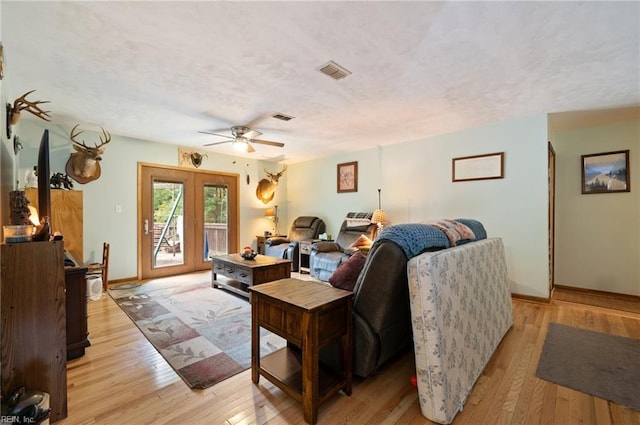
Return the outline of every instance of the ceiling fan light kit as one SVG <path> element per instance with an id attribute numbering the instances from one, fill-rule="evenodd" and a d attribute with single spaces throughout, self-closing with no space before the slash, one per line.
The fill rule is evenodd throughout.
<path id="1" fill-rule="evenodd" d="M 240 138 L 237 139 L 232 141 L 232 147 L 235 151 L 240 152 L 248 152 L 249 148 L 249 146 L 246 140 L 240 140 Z"/>
<path id="2" fill-rule="evenodd" d="M 272 141 L 254 139 L 263 133 L 245 126 L 234 126 L 230 128 L 232 136 L 205 131 L 199 131 L 202 133 L 222 137 L 229 139 L 225 141 L 204 144 L 204 146 L 212 146 L 225 143 L 232 143 L 233 150 L 242 153 L 251 153 L 255 151 L 253 144 L 259 144 L 277 147 L 284 147 L 284 143 Z"/>

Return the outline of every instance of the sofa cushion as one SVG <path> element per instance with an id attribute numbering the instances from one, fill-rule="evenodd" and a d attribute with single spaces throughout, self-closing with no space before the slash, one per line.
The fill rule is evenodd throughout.
<path id="1" fill-rule="evenodd" d="M 351 255 L 348 260 L 341 263 L 329 278 L 329 282 L 334 287 L 350 291 L 352 291 L 359 275 L 366 261 L 366 257 L 360 252 L 358 251 Z"/>

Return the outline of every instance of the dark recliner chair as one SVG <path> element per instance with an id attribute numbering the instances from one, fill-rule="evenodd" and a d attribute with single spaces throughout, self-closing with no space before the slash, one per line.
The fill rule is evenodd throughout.
<path id="1" fill-rule="evenodd" d="M 299 269 L 299 241 L 317 239 L 319 234 L 325 232 L 325 224 L 323 220 L 317 217 L 306 216 L 302 216 L 295 219 L 292 224 L 289 232 L 288 237 L 274 237 L 266 239 L 265 248 L 265 255 L 281 259 L 287 259 L 292 260 L 292 271 L 296 273 Z"/>
<path id="2" fill-rule="evenodd" d="M 357 240 L 362 234 L 373 240 L 375 236 L 377 225 L 372 223 L 366 224 L 356 223 L 350 226 L 349 219 L 345 219 L 342 224 L 336 240 L 332 242 L 326 241 L 317 242 L 312 245 L 312 249 L 310 257 L 310 275 L 326 282 L 339 265 L 348 259 L 354 251 L 350 250 L 349 246 Z M 348 213 L 355 215 L 363 215 L 366 213 Z M 367 213 L 367 217 L 371 218 L 371 213 Z"/>

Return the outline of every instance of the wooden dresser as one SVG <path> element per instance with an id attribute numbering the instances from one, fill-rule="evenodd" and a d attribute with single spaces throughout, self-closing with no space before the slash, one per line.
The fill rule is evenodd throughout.
<path id="1" fill-rule="evenodd" d="M 2 349 L 2 394 L 5 398 L 13 389 L 24 385 L 27 389 L 47 392 L 50 396 L 51 422 L 59 421 L 67 416 L 67 379 L 66 370 L 67 352 L 66 343 L 64 250 L 62 241 L 55 242 L 31 242 L 0 245 Z"/>

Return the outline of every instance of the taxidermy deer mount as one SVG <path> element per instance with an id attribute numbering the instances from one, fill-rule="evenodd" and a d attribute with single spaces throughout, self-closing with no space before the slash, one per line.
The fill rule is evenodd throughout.
<path id="1" fill-rule="evenodd" d="M 202 164 L 204 159 L 209 157 L 206 153 L 204 155 L 194 151 L 195 152 L 184 152 L 182 153 L 184 161 L 185 160 L 189 160 L 193 166 L 195 168 L 199 168 Z"/>
<path id="2" fill-rule="evenodd" d="M 256 191 L 256 195 L 259 200 L 266 204 L 272 200 L 274 196 L 275 190 L 277 186 L 279 178 L 283 175 L 287 168 L 286 164 L 283 169 L 279 172 L 274 174 L 269 172 L 265 168 L 264 170 L 267 175 L 270 179 L 263 179 L 259 181 Z"/>
<path id="3" fill-rule="evenodd" d="M 93 147 L 87 146 L 84 141 L 79 142 L 75 139 L 83 132 L 82 130 L 76 131 L 79 126 L 79 123 L 71 129 L 70 138 L 73 143 L 73 147 L 77 152 L 71 154 L 66 164 L 66 172 L 69 176 L 80 184 L 84 184 L 99 178 L 101 174 L 100 163 L 104 150 L 103 146 L 111 141 L 111 136 L 103 127 L 102 130 L 103 135 L 100 138 L 100 144 Z"/>
<path id="4" fill-rule="evenodd" d="M 32 90 L 15 99 L 13 105 L 7 102 L 7 124 L 6 122 L 7 137 L 11 139 L 11 127 L 19 122 L 22 111 L 26 111 L 46 121 L 50 121 L 49 112 L 44 110 L 38 105 L 45 103 L 49 103 L 51 101 L 30 101 L 26 100 L 27 96 L 36 90 Z"/>

